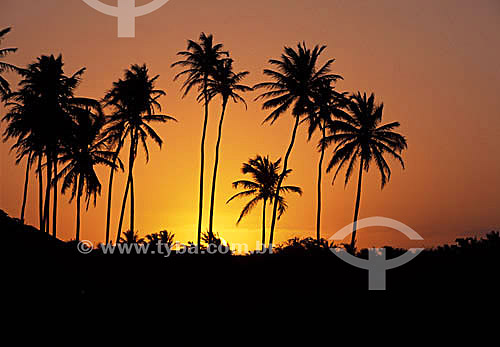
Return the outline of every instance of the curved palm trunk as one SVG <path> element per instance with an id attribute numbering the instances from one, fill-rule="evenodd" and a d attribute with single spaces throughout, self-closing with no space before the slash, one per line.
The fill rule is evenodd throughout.
<path id="1" fill-rule="evenodd" d="M 119 223 L 117 237 L 116 242 L 118 243 L 120 239 L 121 235 L 126 204 L 127 199 L 130 188 L 133 183 L 132 181 L 133 175 L 133 167 L 135 159 L 135 154 L 136 138 L 135 133 L 131 138 L 131 142 L 129 156 L 129 169 L 127 183 L 122 204 L 122 206 Z M 130 227 L 133 228 L 133 208 L 131 205 L 131 223 Z"/>
<path id="2" fill-rule="evenodd" d="M 40 154 L 39 153 L 38 160 L 38 167 L 37 172 L 38 170 L 39 191 L 39 228 L 41 232 L 44 232 L 44 228 L 43 207 L 43 185 L 42 164 L 42 158 Z"/>
<path id="3" fill-rule="evenodd" d="M 116 168 L 112 167 L 110 173 L 109 183 L 108 190 L 107 214 L 106 225 L 106 244 L 109 244 L 110 238 L 110 224 L 111 216 L 112 194 L 112 190 L 114 177 L 115 169 Z M 118 159 L 119 153 L 120 150 L 123 144 L 124 143 L 120 140 L 116 153 L 114 157 L 113 162 L 114 166 L 115 166 Z"/>
<path id="4" fill-rule="evenodd" d="M 284 180 L 288 165 L 288 161 L 292 151 L 295 142 L 297 131 L 299 124 L 299 117 L 297 116 L 293 130 L 292 135 L 291 141 L 286 154 L 283 165 L 283 170 L 278 181 L 274 198 L 273 205 L 273 211 L 270 232 L 269 251 L 272 252 L 274 232 L 276 223 L 277 216 L 278 202 L 279 195 L 283 181 Z"/>
<path id="5" fill-rule="evenodd" d="M 126 206 L 127 196 L 128 198 L 128 193 L 130 186 L 130 181 L 131 180 L 127 179 L 127 183 L 126 187 L 122 204 L 121 212 L 119 221 L 118 230 L 117 234 L 116 243 L 118 243 L 121 237 L 121 233 L 122 229 L 124 216 Z"/>
<path id="6" fill-rule="evenodd" d="M 325 152 L 325 146 L 321 145 L 321 151 L 320 160 L 318 166 L 318 172 L 317 195 L 317 218 L 316 225 L 317 241 L 320 242 L 321 238 L 321 219 L 322 197 L 322 182 L 323 164 Z M 322 134 L 323 141 L 326 137 L 325 124 L 321 126 Z"/>
<path id="7" fill-rule="evenodd" d="M 55 155 L 53 161 L 54 171 L 54 175 L 53 200 L 54 198 L 53 207 L 53 237 L 55 238 L 57 235 L 57 216 L 58 194 L 58 162 L 57 155 Z"/>
<path id="8" fill-rule="evenodd" d="M 266 209 L 267 199 L 264 199 L 263 204 L 263 209 L 262 228 L 262 251 L 264 254 L 265 250 L 265 238 L 266 220 Z"/>
<path id="9" fill-rule="evenodd" d="M 205 78 L 204 85 L 205 114 L 204 121 L 202 136 L 201 145 L 200 173 L 199 199 L 199 213 L 198 218 L 197 241 L 197 245 L 199 250 L 201 246 L 202 223 L 203 213 L 203 201 L 204 179 L 204 173 L 205 151 L 205 144 L 207 127 L 208 123 L 209 111 L 209 107 L 207 91 L 207 78 Z"/>
<path id="10" fill-rule="evenodd" d="M 218 137 L 216 145 L 215 154 L 215 158 L 213 176 L 212 182 L 211 199 L 210 209 L 209 224 L 209 235 L 213 235 L 213 230 L 214 208 L 215 200 L 216 186 L 219 158 L 219 153 L 221 141 L 223 125 L 224 118 L 227 105 L 227 98 L 224 98 L 222 106 L 222 111 L 218 131 Z"/>
<path id="11" fill-rule="evenodd" d="M 356 238 L 357 226 L 358 215 L 359 211 L 361 194 L 362 182 L 363 168 L 364 162 L 363 157 L 360 162 L 360 167 L 358 179 L 357 195 L 354 216 L 353 229 L 351 242 L 350 247 L 350 249 L 353 253 L 355 249 Z"/>
<path id="12" fill-rule="evenodd" d="M 135 223 L 135 204 L 134 185 L 134 181 L 132 173 L 131 172 L 130 183 L 130 188 L 131 198 L 130 203 L 131 201 L 130 208 L 130 230 L 134 231 Z"/>
<path id="13" fill-rule="evenodd" d="M 80 209 L 81 203 L 81 199 L 83 184 L 81 177 L 81 175 L 79 175 L 78 182 L 77 202 L 77 212 L 76 231 L 76 242 L 80 242 L 80 234 L 81 214 L 81 207 Z"/>
<path id="14" fill-rule="evenodd" d="M 26 171 L 25 176 L 25 180 L 23 192 L 23 198 L 21 210 L 21 214 L 20 219 L 22 223 L 24 223 L 24 219 L 26 204 L 27 200 L 28 186 L 29 180 L 30 164 L 32 156 L 32 153 L 30 152 L 27 159 Z"/>
<path id="15" fill-rule="evenodd" d="M 45 232 L 48 233 L 50 232 L 50 219 L 49 215 L 50 209 L 50 194 L 52 178 L 52 164 L 51 155 L 47 154 L 47 163 L 46 180 L 47 178 L 46 186 L 45 199 L 44 214 Z"/>

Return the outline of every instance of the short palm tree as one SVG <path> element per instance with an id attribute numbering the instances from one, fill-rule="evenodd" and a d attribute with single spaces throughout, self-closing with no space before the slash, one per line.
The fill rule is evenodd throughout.
<path id="1" fill-rule="evenodd" d="M 381 185 L 383 189 L 391 176 L 391 170 L 383 155 L 388 155 L 398 161 L 404 169 L 404 163 L 400 153 L 407 148 L 407 142 L 404 136 L 393 131 L 400 126 L 400 122 L 393 122 L 385 125 L 381 125 L 384 104 L 376 105 L 373 92 L 368 98 L 365 92 L 362 96 L 359 92 L 352 96 L 347 108 L 350 114 L 343 115 L 341 119 L 332 120 L 329 125 L 330 135 L 323 141 L 324 145 L 336 144 L 333 156 L 328 166 L 327 172 L 337 165 L 334 180 L 342 169 L 346 167 L 345 180 L 345 186 L 347 184 L 358 161 L 359 161 L 359 169 L 356 202 L 354 215 L 353 230 L 351 241 L 349 248 L 351 252 L 355 250 L 357 223 L 360 204 L 363 171 L 368 172 L 371 164 L 375 163 L 381 176 Z"/>
<path id="2" fill-rule="evenodd" d="M 64 193 L 71 188 L 71 200 L 76 199 L 77 212 L 76 215 L 76 241 L 80 241 L 81 211 L 81 197 L 85 196 L 87 211 L 92 197 L 94 206 L 96 205 L 96 200 L 101 191 L 101 184 L 95 170 L 97 165 L 114 166 L 113 159 L 113 152 L 107 149 L 106 142 L 102 135 L 102 132 L 105 122 L 104 116 L 98 112 L 93 112 L 89 109 L 80 109 L 74 113 L 74 128 L 71 134 L 72 139 L 63 150 L 64 154 L 60 158 L 60 162 L 65 165 L 59 174 L 59 178 L 63 179 L 62 192 Z"/>
<path id="3" fill-rule="evenodd" d="M 149 72 L 147 66 L 132 65 L 130 69 L 125 71 L 125 77 L 114 83 L 112 88 L 105 97 L 106 106 L 111 106 L 114 110 L 113 116 L 108 125 L 107 133 L 118 139 L 119 145 L 115 150 L 114 161 L 118 158 L 117 154 L 123 146 L 123 142 L 128 136 L 130 140 L 130 147 L 128 163 L 128 177 L 124 195 L 116 240 L 120 240 L 121 232 L 127 199 L 130 189 L 130 200 L 131 204 L 130 215 L 130 230 L 134 230 L 135 203 L 133 170 L 140 142 L 146 154 L 146 161 L 149 162 L 149 153 L 147 139 L 151 138 L 161 149 L 163 141 L 150 125 L 155 122 L 164 123 L 175 118 L 165 115 L 155 114 L 156 111 L 162 111 L 158 99 L 167 94 L 162 90 L 154 89 L 159 75 L 149 78 Z M 111 205 L 108 198 L 108 211 Z M 111 176 L 114 170 L 112 166 Z"/>
<path id="4" fill-rule="evenodd" d="M 321 242 L 321 221 L 322 199 L 322 185 L 323 165 L 325 153 L 325 147 L 323 142 L 326 137 L 327 127 L 331 120 L 342 115 L 346 112 L 342 109 L 345 108 L 347 102 L 346 93 L 340 93 L 336 91 L 329 81 L 323 85 L 318 86 L 313 95 L 313 103 L 304 121 L 308 123 L 308 140 L 310 140 L 315 133 L 319 131 L 321 138 L 319 145 L 320 155 L 320 159 L 318 165 L 317 188 L 316 235 L 317 242 Z"/>
<path id="5" fill-rule="evenodd" d="M 240 180 L 233 182 L 233 188 L 237 189 L 241 187 L 246 189 L 232 197 L 226 202 L 228 203 L 237 198 L 249 197 L 253 197 L 245 206 L 242 211 L 237 222 L 238 225 L 244 217 L 249 214 L 256 205 L 262 201 L 263 206 L 262 225 L 262 250 L 265 250 L 266 235 L 266 206 L 269 201 L 270 205 L 278 196 L 278 219 L 284 214 L 288 206 L 283 195 L 290 192 L 302 195 L 301 188 L 294 186 L 280 186 L 278 195 L 276 192 L 280 178 L 279 174 L 281 159 L 279 159 L 275 162 L 271 161 L 268 156 L 264 157 L 258 155 L 254 158 L 249 160 L 248 163 L 244 163 L 241 170 L 243 174 L 250 174 L 253 180 Z M 285 178 L 293 171 L 289 169 L 285 172 Z M 272 245 L 271 239 L 269 248 L 271 249 Z"/>
<path id="6" fill-rule="evenodd" d="M 6 97 L 10 92 L 10 83 L 1 75 L 6 71 L 22 72 L 21 69 L 11 64 L 4 62 L 0 61 L 0 97 Z M 17 51 L 17 48 L 0 48 L 0 59 L 5 57 Z M 0 44 L 4 38 L 11 30 L 11 28 L 7 28 L 0 31 Z"/>
<path id="7" fill-rule="evenodd" d="M 228 56 L 228 53 L 222 50 L 223 44 L 214 44 L 213 36 L 202 33 L 198 42 L 188 40 L 187 50 L 179 52 L 177 54 L 185 59 L 174 63 L 172 67 L 180 66 L 186 69 L 175 76 L 175 80 L 185 77 L 185 81 L 182 87 L 184 91 L 183 98 L 194 88 L 197 88 L 199 92 L 202 92 L 205 112 L 203 126 L 201 144 L 200 173 L 198 223 L 197 236 L 197 246 L 201 247 L 202 222 L 203 214 L 204 167 L 205 163 L 205 144 L 209 113 L 209 106 L 210 100 L 208 92 L 209 77 L 213 76 L 218 62 Z"/>
<path id="8" fill-rule="evenodd" d="M 313 102 L 313 92 L 320 85 L 335 81 L 342 76 L 330 74 L 334 59 L 329 60 L 322 66 L 318 68 L 318 59 L 327 46 L 315 46 L 312 50 L 307 48 L 306 43 L 298 44 L 297 50 L 286 46 L 280 60 L 272 59 L 268 62 L 277 70 L 265 69 L 264 74 L 273 80 L 258 84 L 253 88 L 267 90 L 255 100 L 264 100 L 263 109 L 274 109 L 264 121 L 272 124 L 290 108 L 295 121 L 290 144 L 284 158 L 283 169 L 277 185 L 276 194 L 279 194 L 280 188 L 287 171 L 289 159 L 294 145 L 301 116 L 305 115 Z M 278 210 L 278 198 L 274 199 L 270 233 L 270 247 L 272 245 Z"/>
<path id="9" fill-rule="evenodd" d="M 120 237 L 119 241 L 118 239 L 118 242 L 128 244 L 140 244 L 144 242 L 144 239 L 139 236 L 138 233 L 135 232 L 131 230 L 128 230 L 123 233 L 123 237 Z"/>
<path id="10" fill-rule="evenodd" d="M 224 119 L 228 102 L 230 99 L 235 103 L 241 102 L 247 107 L 245 100 L 241 97 L 239 93 L 251 91 L 253 88 L 239 83 L 250 73 L 247 71 L 236 73 L 233 70 L 233 59 L 225 59 L 218 62 L 212 77 L 209 79 L 207 92 L 210 100 L 219 95 L 222 100 L 222 109 L 218 129 L 218 133 L 215 151 L 215 158 L 213 172 L 210 206 L 209 217 L 209 236 L 214 234 L 213 228 L 215 201 L 217 175 L 220 156 L 220 149 Z M 202 98 L 203 92 L 200 96 Z"/>

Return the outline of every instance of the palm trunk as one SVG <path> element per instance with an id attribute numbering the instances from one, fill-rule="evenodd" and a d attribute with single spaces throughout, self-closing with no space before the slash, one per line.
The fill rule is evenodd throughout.
<path id="1" fill-rule="evenodd" d="M 112 167 L 110 172 L 110 176 L 108 190 L 107 214 L 106 225 L 106 244 L 109 244 L 110 238 L 110 225 L 111 215 L 112 195 L 112 191 L 115 169 L 116 168 Z M 122 143 L 121 139 L 116 152 L 116 153 L 113 160 L 114 167 L 115 166 L 118 159 L 119 152 L 123 143 Z"/>
<path id="2" fill-rule="evenodd" d="M 44 214 L 45 232 L 48 233 L 50 232 L 50 218 L 49 214 L 50 210 L 50 194 L 52 179 L 52 162 L 50 153 L 47 153 L 47 164 L 46 162 L 47 167 L 46 176 L 47 180 L 46 185 L 45 199 Z"/>
<path id="3" fill-rule="evenodd" d="M 28 156 L 26 168 L 25 179 L 23 194 L 23 198 L 21 212 L 20 220 L 24 225 L 24 219 L 26 204 L 27 200 L 28 188 L 29 178 L 30 166 L 32 155 L 31 151 Z"/>
<path id="4" fill-rule="evenodd" d="M 267 199 L 264 199 L 263 204 L 263 208 L 262 227 L 262 251 L 264 254 L 265 248 L 265 238 L 266 220 L 266 209 Z"/>
<path id="5" fill-rule="evenodd" d="M 131 140 L 129 156 L 129 169 L 127 183 L 123 200 L 118 229 L 117 238 L 116 242 L 118 243 L 121 236 L 122 229 L 126 203 L 128 196 L 129 190 L 131 186 L 132 182 L 132 176 L 134 161 L 135 155 L 134 157 L 136 142 L 136 138 L 135 134 L 131 136 Z M 133 212 L 133 208 L 131 205 L 131 224 L 133 223 L 133 217 L 132 219 Z M 134 225 L 130 225 L 131 229 Z"/>
<path id="6" fill-rule="evenodd" d="M 77 202 L 77 212 L 76 231 L 76 242 L 80 242 L 80 233 L 81 215 L 81 207 L 80 209 L 81 202 L 81 198 L 83 185 L 81 179 L 81 174 L 80 174 L 78 179 L 78 183 Z"/>
<path id="7" fill-rule="evenodd" d="M 134 226 L 135 228 L 135 222 L 134 224 L 135 218 L 135 204 L 134 185 L 134 181 L 133 176 L 131 173 L 130 180 L 130 188 L 131 198 L 130 203 L 131 201 L 130 208 L 130 230 L 135 231 Z"/>
<path id="8" fill-rule="evenodd" d="M 204 89 L 205 113 L 201 144 L 200 174 L 199 197 L 199 213 L 198 218 L 197 241 L 197 245 L 199 250 L 201 247 L 202 221 L 203 215 L 203 201 L 204 179 L 204 173 L 205 151 L 205 144 L 207 127 L 208 123 L 209 111 L 209 107 L 207 89 L 207 77 L 205 77 L 204 84 Z"/>
<path id="9" fill-rule="evenodd" d="M 57 155 L 55 155 L 53 160 L 54 172 L 54 183 L 53 200 L 54 198 L 53 207 L 53 237 L 55 238 L 57 235 L 57 216 L 58 194 L 58 162 Z"/>
<path id="10" fill-rule="evenodd" d="M 363 169 L 364 161 L 361 157 L 359 174 L 358 181 L 357 194 L 355 210 L 354 215 L 353 229 L 351 242 L 350 246 L 350 250 L 354 253 L 356 240 L 357 225 L 358 215 L 359 211 L 361 194 L 362 182 Z"/>
<path id="11" fill-rule="evenodd" d="M 122 204 L 121 212 L 119 221 L 118 230 L 117 234 L 116 243 L 118 243 L 121 237 L 121 233 L 122 229 L 124 216 L 126 206 L 127 196 L 128 198 L 128 193 L 130 186 L 130 181 L 131 180 L 127 179 L 127 183 L 126 187 Z"/>
<path id="12" fill-rule="evenodd" d="M 276 223 L 277 216 L 278 202 L 280 190 L 288 167 L 288 161 L 292 151 L 295 141 L 300 119 L 296 116 L 295 124 L 293 129 L 291 141 L 286 154 L 283 165 L 283 170 L 278 181 L 274 198 L 273 205 L 273 211 L 270 232 L 269 251 L 272 252 L 274 232 Z"/>
<path id="13" fill-rule="evenodd" d="M 224 98 L 222 106 L 222 111 L 218 131 L 218 137 L 216 145 L 215 154 L 215 158 L 213 176 L 212 182 L 211 201 L 210 207 L 209 226 L 209 235 L 213 235 L 213 230 L 214 208 L 215 202 L 216 184 L 218 168 L 219 158 L 219 153 L 221 141 L 222 134 L 223 124 L 227 103 L 227 98 Z"/>
<path id="14" fill-rule="evenodd" d="M 325 152 L 325 147 L 322 143 L 321 149 L 320 162 L 319 160 L 318 168 L 317 203 L 317 218 L 316 225 L 317 241 L 320 242 L 321 238 L 321 218 L 322 196 L 322 182 L 323 164 Z M 322 132 L 322 139 L 324 140 L 326 137 L 325 123 L 321 128 Z"/>
<path id="15" fill-rule="evenodd" d="M 40 153 L 38 156 L 38 171 L 39 191 L 39 228 L 41 232 L 44 232 L 44 228 L 43 207 L 43 184 L 42 163 L 42 157 Z"/>

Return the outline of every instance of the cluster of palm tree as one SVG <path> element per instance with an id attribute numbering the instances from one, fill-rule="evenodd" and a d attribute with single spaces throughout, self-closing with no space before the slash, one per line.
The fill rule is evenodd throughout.
<path id="1" fill-rule="evenodd" d="M 201 247 L 204 192 L 205 145 L 211 102 L 219 96 L 221 104 L 210 199 L 209 224 L 207 233 L 209 240 L 216 235 L 213 228 L 218 169 L 224 121 L 229 101 L 247 106 L 242 94 L 257 89 L 263 91 L 254 101 L 263 100 L 262 109 L 272 111 L 263 122 L 273 124 L 288 112 L 292 117 L 293 124 L 290 143 L 282 160 L 273 160 L 259 155 L 243 164 L 242 173 L 252 175 L 252 180 L 238 180 L 233 183 L 234 188 L 245 189 L 231 198 L 252 197 L 239 216 L 238 224 L 259 202 L 263 202 L 262 235 L 263 250 L 266 240 L 266 205 L 273 206 L 269 235 L 268 248 L 272 250 L 276 224 L 288 207 L 284 196 L 287 192 L 302 194 L 300 187 L 284 185 L 284 181 L 292 171 L 288 166 L 301 124 L 308 125 L 308 139 L 319 133 L 318 149 L 319 153 L 317 190 L 316 239 L 321 242 L 322 185 L 325 154 L 329 147 L 333 147 L 333 155 L 325 171 L 337 168 L 333 179 L 345 168 L 345 185 L 349 182 L 356 165 L 359 169 L 352 238 L 348 247 L 354 250 L 356 239 L 356 223 L 359 213 L 363 174 L 373 163 L 381 174 L 382 189 L 391 178 L 391 170 L 385 158 L 391 157 L 404 165 L 401 152 L 408 147 L 405 137 L 393 131 L 401 125 L 397 122 L 382 124 L 383 104 L 376 104 L 374 94 L 338 92 L 335 83 L 343 77 L 332 72 L 333 58 L 320 65 L 319 59 L 327 46 L 315 46 L 312 50 L 304 43 L 299 43 L 296 48 L 286 47 L 280 58 L 268 60 L 271 67 L 263 71 L 270 80 L 251 87 L 241 83 L 250 72 L 235 72 L 229 52 L 210 35 L 202 33 L 198 41 L 189 40 L 186 50 L 178 53 L 182 60 L 175 62 L 171 67 L 183 67 L 174 79 L 184 78 L 182 89 L 186 97 L 193 89 L 196 93 L 196 100 L 204 106 L 204 112 L 201 145 L 197 246 Z M 110 243 L 110 228 L 113 182 L 116 171 L 125 169 L 120 157 L 127 143 L 129 147 L 127 178 L 118 225 L 116 243 L 135 235 L 135 218 L 134 169 L 140 145 L 149 161 L 148 139 L 152 140 L 161 148 L 163 141 L 151 125 L 176 120 L 172 116 L 162 115 L 159 100 L 166 92 L 154 88 L 159 76 L 150 77 L 147 66 L 133 65 L 112 87 L 101 101 L 74 96 L 85 69 L 81 69 L 69 77 L 64 73 L 62 57 L 42 56 L 24 70 L 0 61 L 0 92 L 9 110 L 4 119 L 7 123 L 4 139 L 16 139 L 14 146 L 18 163 L 26 159 L 27 165 L 21 220 L 24 220 L 29 175 L 33 166 L 39 182 L 39 213 L 40 229 L 49 232 L 51 191 L 53 195 L 52 231 L 56 237 L 58 185 L 62 180 L 62 193 L 71 190 L 71 199 L 76 198 L 77 210 L 76 240 L 80 238 L 80 198 L 85 197 L 87 205 L 101 193 L 101 185 L 94 168 L 101 164 L 110 168 L 107 206 L 106 243 Z M 12 92 L 8 83 L 1 75 L 6 70 L 17 71 L 22 77 L 18 91 Z M 130 199 L 130 229 L 122 239 L 122 233 L 126 204 Z M 0 49 L 0 58 L 15 52 L 14 48 Z M 2 38 L 10 29 L 0 31 L 0 43 Z M 46 176 L 45 188 L 43 182 L 43 170 Z M 162 239 L 161 235 L 150 237 Z"/>
<path id="2" fill-rule="evenodd" d="M 115 82 L 102 101 L 74 96 L 82 78 L 84 67 L 69 77 L 65 74 L 62 56 L 47 56 L 43 55 L 25 69 L 20 69 L 7 64 L 4 69 L 16 70 L 22 76 L 18 91 L 12 92 L 7 83 L 3 83 L 3 95 L 8 111 L 3 119 L 7 124 L 3 140 L 16 140 L 12 148 L 16 153 L 18 163 L 25 159 L 27 163 L 21 217 L 24 222 L 29 175 L 35 163 L 39 186 L 39 214 L 40 230 L 50 233 L 50 209 L 52 192 L 52 235 L 57 236 L 57 213 L 59 184 L 62 180 L 61 193 L 71 192 L 71 200 L 76 199 L 76 240 L 80 240 L 81 198 L 85 197 L 87 210 L 92 199 L 95 207 L 97 197 L 101 192 L 101 184 L 95 169 L 100 165 L 109 167 L 111 171 L 109 190 L 106 239 L 109 243 L 109 225 L 113 176 L 116 170 L 123 169 L 120 153 L 128 140 L 130 147 L 128 166 L 128 177 L 116 240 L 120 240 L 125 207 L 129 191 L 131 199 L 130 229 L 134 231 L 134 213 L 133 168 L 140 144 L 146 152 L 146 159 L 149 159 L 147 140 L 150 138 L 161 147 L 162 140 L 150 124 L 157 122 L 162 123 L 175 118 L 155 113 L 161 109 L 158 98 L 166 94 L 154 88 L 158 76 L 150 78 L 147 66 L 133 65 L 119 81 Z M 110 115 L 105 115 L 104 108 L 110 109 Z M 7 55 L 13 49 L 2 52 Z M 46 175 L 44 188 L 43 171 Z"/>

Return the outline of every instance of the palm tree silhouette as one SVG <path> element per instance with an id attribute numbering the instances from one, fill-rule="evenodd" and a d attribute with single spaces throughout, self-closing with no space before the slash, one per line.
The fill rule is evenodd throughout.
<path id="1" fill-rule="evenodd" d="M 164 123 L 175 118 L 165 115 L 154 114 L 156 110 L 161 111 L 161 106 L 157 99 L 167 94 L 162 90 L 155 89 L 155 84 L 160 75 L 150 78 L 147 66 L 132 65 L 130 69 L 125 71 L 125 77 L 114 83 L 112 88 L 105 97 L 106 106 L 112 106 L 115 111 L 109 123 L 108 133 L 119 138 L 121 143 L 115 151 L 114 161 L 119 156 L 115 153 L 119 152 L 126 137 L 130 137 L 130 148 L 128 164 L 128 177 L 124 195 L 116 240 L 120 239 L 127 198 L 130 189 L 130 230 L 134 230 L 135 203 L 133 171 L 140 141 L 146 155 L 146 162 L 150 161 L 147 140 L 149 136 L 161 149 L 163 141 L 149 124 L 155 122 Z"/>
<path id="2" fill-rule="evenodd" d="M 342 76 L 330 74 L 332 59 L 319 68 L 317 66 L 319 57 L 327 46 L 317 46 L 312 50 L 308 49 L 305 43 L 299 44 L 296 50 L 286 46 L 280 60 L 270 59 L 269 63 L 277 68 L 275 70 L 265 69 L 264 74 L 270 77 L 273 81 L 258 84 L 253 88 L 264 89 L 268 90 L 256 98 L 256 100 L 266 100 L 263 104 L 262 109 L 274 109 L 264 121 L 272 124 L 290 108 L 292 108 L 292 114 L 295 120 L 290 144 L 284 158 L 283 169 L 277 185 L 276 194 L 279 194 L 280 188 L 288 168 L 288 162 L 294 145 L 301 116 L 306 114 L 311 107 L 314 90 L 321 84 L 335 81 Z M 277 196 L 274 200 L 270 232 L 269 248 L 272 249 L 273 240 L 278 208 L 278 201 Z"/>
<path id="3" fill-rule="evenodd" d="M 71 134 L 71 140 L 63 150 L 63 154 L 60 158 L 60 162 L 66 166 L 59 173 L 58 177 L 63 179 L 62 192 L 64 193 L 71 187 L 71 202 L 76 196 L 76 204 L 77 208 L 76 219 L 76 241 L 80 241 L 81 209 L 81 198 L 85 193 L 86 205 L 86 210 L 88 210 L 91 198 L 93 197 L 93 203 L 95 207 L 97 197 L 101 192 L 101 184 L 95 170 L 96 165 L 115 166 L 113 162 L 114 153 L 108 150 L 106 144 L 106 140 L 103 136 L 102 130 L 105 124 L 105 119 L 100 111 L 100 107 L 97 104 L 93 111 L 90 107 L 75 109 L 73 113 L 74 117 L 73 130 Z"/>
<path id="4" fill-rule="evenodd" d="M 331 121 L 328 128 L 331 134 L 322 141 L 324 145 L 328 146 L 332 143 L 336 143 L 333 156 L 328 166 L 328 173 L 334 166 L 338 166 L 334 177 L 334 181 L 342 169 L 347 167 L 345 179 L 346 186 L 359 159 L 359 172 L 352 238 L 349 248 L 351 252 L 355 250 L 357 222 L 360 204 L 363 170 L 367 173 L 373 160 L 381 176 L 381 184 L 382 190 L 391 177 L 391 170 L 384 157 L 387 154 L 398 161 L 404 170 L 404 163 L 400 154 L 408 147 L 405 137 L 393 131 L 401 125 L 397 122 L 381 125 L 384 104 L 376 105 L 373 92 L 368 99 L 365 92 L 362 96 L 359 92 L 353 96 L 348 104 L 348 110 L 350 114 L 341 115 L 340 119 Z"/>
<path id="5" fill-rule="evenodd" d="M 2 77 L 2 73 L 8 71 L 21 72 L 21 69 L 11 64 L 4 62 L 0 61 L 0 97 L 5 97 L 11 92 L 9 83 L 6 79 Z M 17 48 L 0 48 L 0 58 L 3 58 L 17 51 Z M 11 30 L 11 28 L 7 28 L 0 31 L 0 44 L 4 38 Z"/>
<path id="6" fill-rule="evenodd" d="M 13 107 L 10 119 L 12 126 L 18 128 L 18 147 L 21 151 L 19 155 L 34 159 L 33 154 L 37 153 L 38 159 L 39 187 L 43 184 L 41 174 L 43 155 L 45 159 L 46 178 L 45 201 L 39 229 L 48 233 L 49 229 L 50 192 L 52 187 L 54 199 L 53 206 L 53 237 L 57 236 L 58 160 L 59 152 L 70 138 L 72 126 L 71 114 L 77 105 L 88 104 L 96 104 L 95 100 L 74 97 L 74 92 L 80 82 L 81 76 L 86 69 L 81 69 L 71 76 L 66 76 L 64 73 L 62 56 L 55 57 L 53 55 L 40 57 L 26 69 L 20 71 L 23 78 L 20 84 L 20 90 L 8 96 L 9 104 Z M 14 122 L 14 118 L 20 120 Z"/>
<path id="7" fill-rule="evenodd" d="M 123 233 L 123 237 L 120 237 L 120 238 L 117 242 L 128 244 L 140 244 L 144 242 L 144 239 L 139 236 L 138 233 L 135 232 L 131 230 L 128 230 Z"/>
<path id="8" fill-rule="evenodd" d="M 317 208 L 316 229 L 317 241 L 321 242 L 321 217 L 322 195 L 322 183 L 323 165 L 325 153 L 325 147 L 323 142 L 326 137 L 327 126 L 332 119 L 339 116 L 341 117 L 344 113 L 343 109 L 347 104 L 346 93 L 340 93 L 334 90 L 334 87 L 329 82 L 318 86 L 313 95 L 313 102 L 307 116 L 303 121 L 308 123 L 308 140 L 311 140 L 312 137 L 318 130 L 321 134 L 321 139 L 319 144 L 320 154 L 320 159 L 318 163 L 317 190 Z"/>
<path id="9" fill-rule="evenodd" d="M 187 77 L 182 87 L 184 91 L 183 98 L 195 87 L 202 92 L 205 112 L 204 119 L 201 144 L 199 199 L 199 213 L 198 218 L 197 241 L 198 248 L 201 248 L 202 221 L 203 213 L 204 168 L 205 158 L 205 147 L 206 133 L 208 122 L 210 97 L 209 99 L 208 88 L 209 78 L 213 76 L 218 62 L 228 56 L 228 52 L 222 51 L 223 44 L 214 44 L 212 35 L 201 34 L 198 42 L 188 40 L 187 50 L 176 53 L 185 59 L 178 61 L 170 66 L 175 67 L 179 66 L 186 69 L 178 74 L 174 77 L 174 81 L 182 77 Z"/>
<path id="10" fill-rule="evenodd" d="M 222 109 L 218 129 L 218 134 L 215 151 L 215 156 L 212 183 L 209 218 L 209 236 L 214 234 L 213 228 L 214 212 L 217 174 L 220 154 L 219 155 L 222 135 L 224 117 L 229 99 L 236 103 L 241 102 L 247 107 L 245 100 L 237 93 L 242 92 L 247 92 L 254 89 L 239 83 L 250 73 L 247 71 L 236 73 L 233 70 L 233 59 L 226 59 L 217 62 L 216 69 L 213 74 L 213 77 L 209 79 L 207 91 L 209 100 L 211 100 L 218 95 L 220 95 L 222 99 Z M 204 97 L 202 92 L 199 97 Z"/>
<path id="11" fill-rule="evenodd" d="M 249 159 L 248 163 L 244 163 L 241 170 L 243 174 L 250 174 L 253 180 L 240 180 L 233 182 L 233 188 L 237 189 L 241 187 L 246 190 L 236 194 L 227 201 L 228 203 L 237 198 L 250 197 L 254 197 L 245 206 L 242 211 L 237 222 L 238 225 L 244 217 L 261 201 L 263 202 L 262 233 L 262 250 L 265 251 L 266 233 L 266 205 L 269 201 L 270 205 L 277 196 L 278 214 L 278 220 L 284 214 L 288 206 L 283 195 L 290 192 L 302 195 L 301 188 L 294 186 L 281 186 L 278 188 L 278 184 L 280 180 L 279 174 L 281 159 L 279 159 L 275 162 L 270 161 L 269 157 L 263 157 L 258 154 L 255 158 Z M 284 174 L 285 178 L 293 171 L 289 169 Z M 275 190 L 279 189 L 278 195 Z"/>

